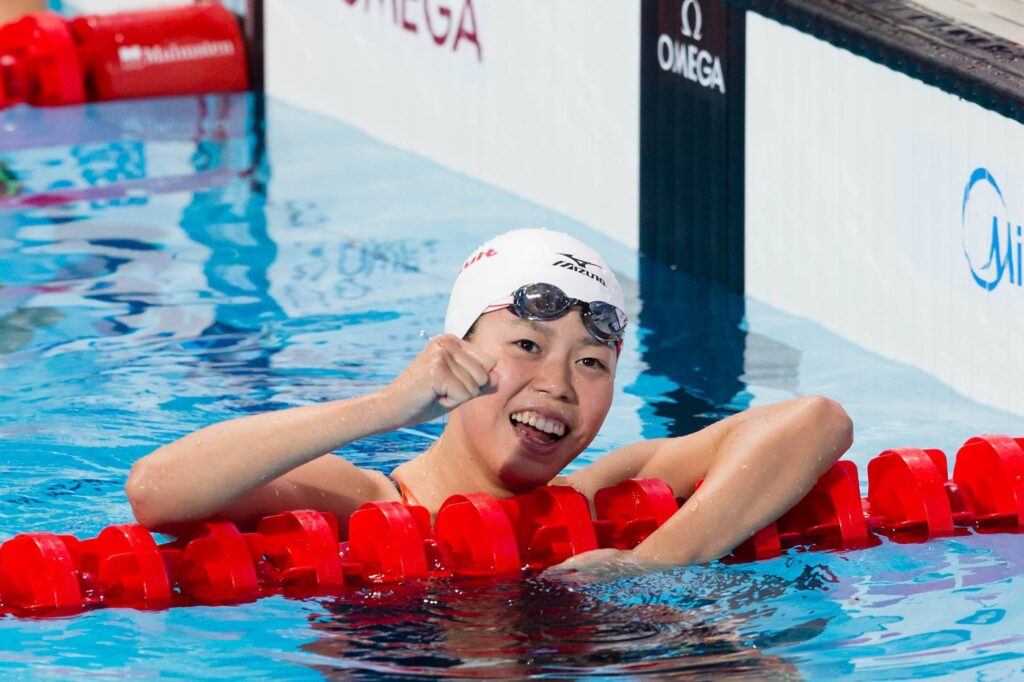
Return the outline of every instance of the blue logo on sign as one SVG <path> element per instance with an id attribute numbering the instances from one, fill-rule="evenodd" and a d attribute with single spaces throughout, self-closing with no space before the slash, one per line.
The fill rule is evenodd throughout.
<path id="1" fill-rule="evenodd" d="M 986 168 L 977 168 L 972 173 L 964 191 L 962 211 L 963 245 L 965 257 L 974 280 L 981 288 L 991 292 L 1005 279 L 1009 284 L 1022 285 L 1022 249 L 1024 228 L 1020 225 L 1014 225 L 1008 217 L 1006 203 L 998 183 Z"/>

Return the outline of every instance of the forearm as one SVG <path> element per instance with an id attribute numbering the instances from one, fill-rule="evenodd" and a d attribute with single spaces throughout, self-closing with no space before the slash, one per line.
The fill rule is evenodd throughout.
<path id="1" fill-rule="evenodd" d="M 205 517 L 216 513 L 241 496 L 320 456 L 361 438 L 394 428 L 381 409 L 379 393 L 365 396 L 244 417 L 209 426 L 162 447 L 135 463 L 125 487 L 137 518 L 145 525 L 152 526 Z"/>
<path id="2" fill-rule="evenodd" d="M 740 422 L 726 433 L 718 444 L 702 485 L 666 523 L 633 551 L 638 559 L 663 563 L 700 563 L 720 557 L 758 530 L 776 519 L 795 505 L 851 444 L 850 420 L 838 404 L 823 398 L 808 398 L 792 401 L 783 409 L 776 409 Z"/>

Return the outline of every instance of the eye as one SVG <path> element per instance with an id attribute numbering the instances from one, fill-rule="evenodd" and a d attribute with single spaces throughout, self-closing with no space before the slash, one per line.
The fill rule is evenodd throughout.
<path id="1" fill-rule="evenodd" d="M 606 366 L 602 361 L 597 358 L 593 357 L 584 357 L 578 361 L 585 367 L 604 370 Z"/>
<path id="2" fill-rule="evenodd" d="M 514 342 L 516 346 L 525 351 L 529 353 L 535 353 L 540 351 L 539 345 L 533 341 L 528 339 L 520 339 Z"/>

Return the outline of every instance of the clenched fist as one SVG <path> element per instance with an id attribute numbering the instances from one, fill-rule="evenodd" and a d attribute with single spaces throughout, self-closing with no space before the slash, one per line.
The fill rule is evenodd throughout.
<path id="1" fill-rule="evenodd" d="M 409 426 L 434 419 L 483 393 L 493 392 L 496 386 L 490 374 L 497 360 L 450 333 L 432 337 L 426 347 L 400 375 L 383 392 L 383 402 L 392 412 L 396 425 Z"/>

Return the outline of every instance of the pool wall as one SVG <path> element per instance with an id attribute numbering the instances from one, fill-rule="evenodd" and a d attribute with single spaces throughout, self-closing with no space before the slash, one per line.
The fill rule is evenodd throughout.
<path id="1" fill-rule="evenodd" d="M 1020 47 L 900 3 L 806 2 L 767 3 L 707 0 L 500 2 L 493 0 L 297 0 L 266 3 L 267 91 L 274 97 L 345 120 L 379 138 L 576 218 L 619 241 L 701 277 L 822 324 L 870 350 L 924 369 L 971 398 L 1007 410 L 1024 413 L 1012 368 L 1024 365 L 1014 340 L 1024 334 L 1024 229 L 1024 115 Z"/>
<path id="2" fill-rule="evenodd" d="M 746 147 L 746 292 L 793 314 L 811 318 L 871 351 L 920 367 L 975 400 L 1019 412 L 1024 411 L 1019 378 L 1024 359 L 1019 339 L 1024 338 L 1024 292 L 1022 285 L 1022 224 L 1024 220 L 1024 124 L 779 23 L 751 13 L 747 23 L 747 49 L 759 58 L 748 61 Z"/>
<path id="3" fill-rule="evenodd" d="M 577 219 L 631 247 L 638 246 L 638 172 L 639 4 L 617 0 L 520 0 L 511 3 L 482 0 L 372 0 L 293 0 L 266 3 L 266 90 L 273 97 L 341 119 L 386 142 L 414 152 Z"/>

